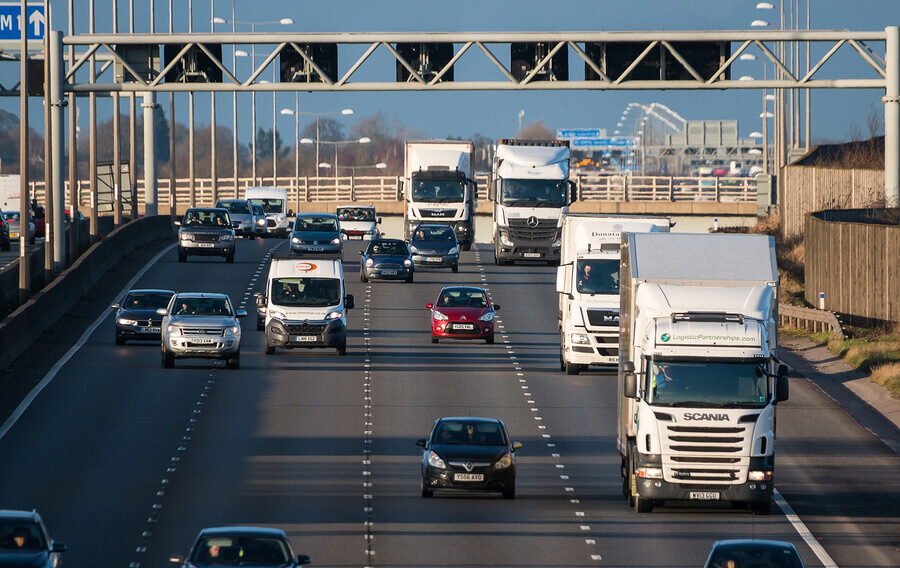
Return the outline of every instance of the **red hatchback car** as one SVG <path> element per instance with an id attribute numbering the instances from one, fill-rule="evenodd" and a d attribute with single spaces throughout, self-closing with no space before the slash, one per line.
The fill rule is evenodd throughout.
<path id="1" fill-rule="evenodd" d="M 477 287 L 459 287 L 443 287 L 435 304 L 429 303 L 425 306 L 431 310 L 431 321 L 432 343 L 438 343 L 440 338 L 464 339 L 483 339 L 489 344 L 494 344 L 494 328 L 493 323 L 495 311 L 500 310 L 500 305 L 492 304 L 485 290 Z"/>

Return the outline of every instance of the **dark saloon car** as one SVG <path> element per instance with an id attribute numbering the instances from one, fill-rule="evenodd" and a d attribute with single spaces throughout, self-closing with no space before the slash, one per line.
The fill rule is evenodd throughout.
<path id="1" fill-rule="evenodd" d="M 120 302 L 110 306 L 116 310 L 116 320 L 115 341 L 116 345 L 124 345 L 127 340 L 160 340 L 162 316 L 156 312 L 160 309 L 166 309 L 175 292 L 168 290 L 144 289 L 136 289 L 128 292 Z"/>
<path id="2" fill-rule="evenodd" d="M 170 557 L 171 563 L 187 567 L 226 566 L 295 568 L 310 563 L 311 559 L 305 555 L 295 555 L 285 534 L 281 529 L 257 527 L 234 526 L 230 527 L 207 528 L 201 531 L 188 555 L 177 554 Z"/>
<path id="3" fill-rule="evenodd" d="M 222 208 L 189 208 L 182 221 L 176 221 L 176 225 L 180 226 L 178 233 L 178 262 L 186 262 L 188 255 L 222 256 L 229 263 L 233 263 L 235 254 L 235 234 L 228 211 Z"/>
<path id="4" fill-rule="evenodd" d="M 803 568 L 803 563 L 799 554 L 793 544 L 787 542 L 763 540 L 734 539 L 715 542 L 705 564 L 705 568 L 734 568 L 755 567 L 778 568 Z"/>
<path id="5" fill-rule="evenodd" d="M 51 568 L 61 568 L 62 564 L 61 553 L 66 551 L 66 545 L 51 540 L 39 514 L 35 511 L 0 510 L 0 566 L 4 567 Z"/>
<path id="6" fill-rule="evenodd" d="M 290 242 L 291 253 L 303 255 L 324 255 L 342 257 L 343 243 L 340 224 L 337 215 L 328 213 L 303 213 L 296 216 Z"/>
<path id="7" fill-rule="evenodd" d="M 499 419 L 468 417 L 447 417 L 436 420 L 429 439 L 418 440 L 416 444 L 424 448 L 421 491 L 424 498 L 432 497 L 434 490 L 498 492 L 508 499 L 515 499 L 515 482 L 516 478 L 515 451 L 522 447 L 522 443 L 510 442 L 505 425 Z"/>
<path id="8" fill-rule="evenodd" d="M 435 303 L 429 303 L 425 306 L 431 310 L 431 329 L 432 343 L 438 343 L 440 338 L 451 339 L 484 339 L 487 344 L 493 344 L 495 340 L 493 319 L 500 306 L 491 302 L 487 293 L 483 288 L 462 286 L 442 288 Z"/>
<path id="9" fill-rule="evenodd" d="M 404 280 L 411 283 L 414 279 L 414 264 L 406 242 L 396 239 L 377 239 L 370 241 L 365 251 L 359 251 L 361 258 L 360 278 L 361 282 L 367 282 L 371 279 L 398 280 Z"/>
<path id="10" fill-rule="evenodd" d="M 453 229 L 447 225 L 437 224 L 420 224 L 413 231 L 410 240 L 410 250 L 413 256 L 413 262 L 417 268 L 451 268 L 452 272 L 458 272 L 459 252 L 459 245 Z"/>

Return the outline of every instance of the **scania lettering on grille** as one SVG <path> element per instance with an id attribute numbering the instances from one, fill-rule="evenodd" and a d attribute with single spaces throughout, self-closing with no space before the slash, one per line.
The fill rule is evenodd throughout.
<path id="1" fill-rule="evenodd" d="M 684 413 L 683 418 L 688 421 L 729 421 L 730 419 L 727 413 L 697 413 Z"/>

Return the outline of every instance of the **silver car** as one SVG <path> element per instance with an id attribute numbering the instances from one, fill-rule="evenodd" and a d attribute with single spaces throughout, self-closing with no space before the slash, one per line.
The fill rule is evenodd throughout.
<path id="1" fill-rule="evenodd" d="M 214 206 L 217 208 L 223 208 L 228 211 L 236 236 L 243 236 L 251 239 L 255 238 L 254 216 L 250 202 L 243 199 L 219 199 Z"/>
<path id="2" fill-rule="evenodd" d="M 172 368 L 176 358 L 212 358 L 226 360 L 228 368 L 239 369 L 241 329 L 238 319 L 246 316 L 246 310 L 235 310 L 230 299 L 226 294 L 208 293 L 177 293 L 172 298 L 167 308 L 157 311 L 163 317 L 161 326 L 162 338 L 161 347 L 163 368 Z"/>
<path id="3" fill-rule="evenodd" d="M 267 219 L 265 211 L 261 205 L 253 203 L 251 203 L 251 209 L 253 213 L 253 217 L 254 235 L 264 238 L 267 232 Z"/>
<path id="4" fill-rule="evenodd" d="M 20 237 L 20 211 L 4 211 L 2 213 L 4 220 L 8 226 L 9 236 L 11 240 L 18 240 Z M 30 219 L 27 224 L 27 238 L 30 244 L 35 244 L 35 225 Z"/>

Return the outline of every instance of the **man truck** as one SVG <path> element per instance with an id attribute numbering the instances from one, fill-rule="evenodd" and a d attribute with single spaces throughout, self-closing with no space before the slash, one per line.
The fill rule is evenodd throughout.
<path id="1" fill-rule="evenodd" d="M 576 198 L 575 184 L 568 179 L 570 154 L 568 140 L 523 140 L 501 139 L 497 143 L 493 158 L 489 190 L 493 211 L 493 245 L 496 265 L 506 265 L 516 260 L 545 261 L 552 266 L 560 263 L 560 218 Z"/>
<path id="2" fill-rule="evenodd" d="M 624 233 L 622 237 L 620 303 L 620 356 L 617 387 L 618 409 L 617 444 L 621 462 L 623 492 L 638 513 L 646 513 L 668 501 L 727 502 L 737 507 L 749 507 L 754 514 L 769 514 L 774 485 L 776 404 L 788 399 L 787 367 L 777 360 L 777 308 L 779 280 L 776 266 L 774 238 L 762 235 L 728 234 Z"/>
<path id="3" fill-rule="evenodd" d="M 474 220 L 477 196 L 477 185 L 474 180 L 473 143 L 469 141 L 429 140 L 425 141 L 409 141 L 405 143 L 405 166 L 403 182 L 406 205 L 404 220 L 404 238 L 408 240 L 414 228 L 421 223 L 438 223 L 448 225 L 452 227 L 463 250 L 470 250 L 475 238 L 475 224 Z"/>
<path id="4" fill-rule="evenodd" d="M 560 369 L 570 375 L 575 375 L 592 365 L 604 366 L 613 371 L 619 359 L 619 267 L 621 232 L 668 232 L 672 223 L 667 217 L 617 216 L 581 214 L 562 214 L 561 262 L 557 274 L 557 291 L 559 295 L 558 325 L 560 333 Z"/>

